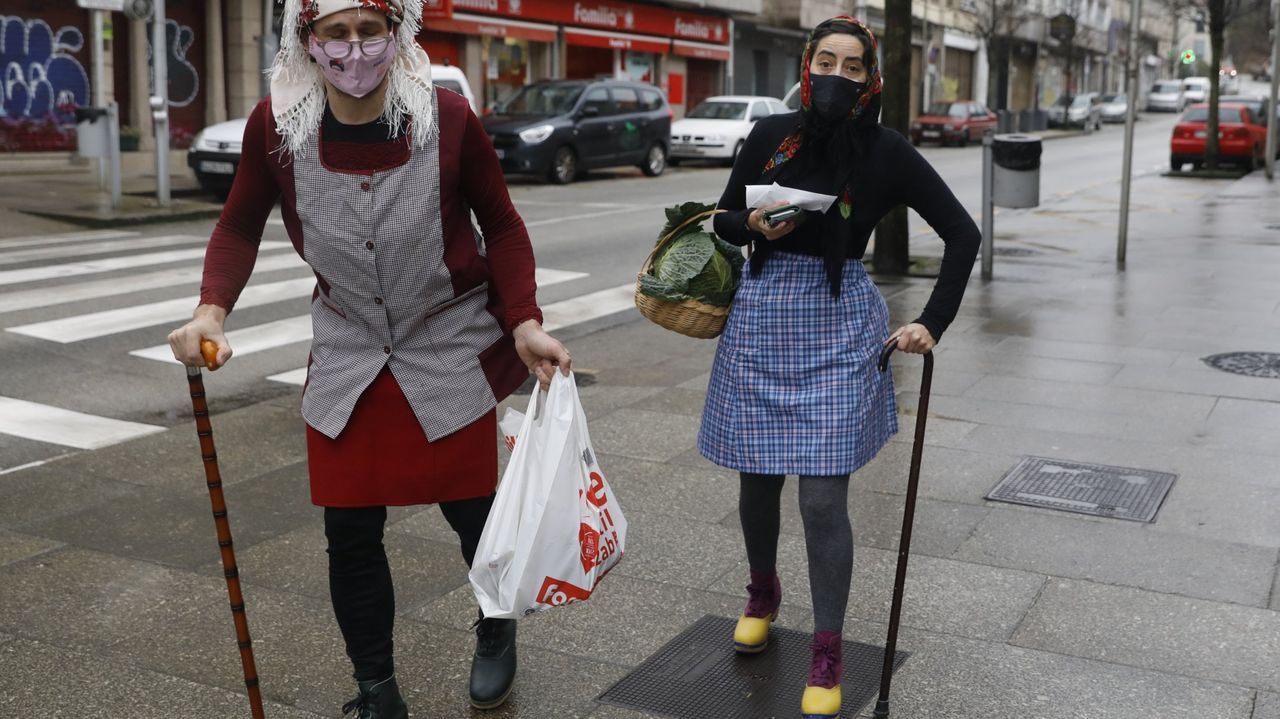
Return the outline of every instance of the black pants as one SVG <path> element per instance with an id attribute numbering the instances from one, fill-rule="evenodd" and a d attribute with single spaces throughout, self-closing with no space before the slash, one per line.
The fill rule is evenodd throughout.
<path id="1" fill-rule="evenodd" d="M 394 673 L 392 636 L 395 611 L 394 591 L 388 562 L 382 539 L 387 514 L 385 506 L 362 508 L 324 508 L 325 531 L 328 542 L 330 592 L 335 613 L 357 681 L 380 679 Z M 439 504 L 444 516 L 460 539 L 462 554 L 469 567 L 472 562 L 493 500 L 491 496 Z"/>

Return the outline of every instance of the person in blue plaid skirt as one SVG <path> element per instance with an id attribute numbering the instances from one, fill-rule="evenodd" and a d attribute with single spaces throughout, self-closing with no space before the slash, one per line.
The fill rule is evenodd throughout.
<path id="1" fill-rule="evenodd" d="M 747 606 L 735 629 L 735 648 L 744 653 L 762 652 L 782 597 L 776 566 L 780 495 L 785 475 L 798 475 L 815 621 L 811 669 L 801 708 L 804 717 L 836 717 L 841 704 L 841 633 L 852 573 L 853 541 L 847 506 L 849 476 L 873 458 L 898 428 L 892 377 L 876 368 L 880 350 L 888 340 L 905 352 L 930 352 L 956 314 L 981 240 L 979 230 L 945 183 L 904 137 L 879 125 L 881 83 L 874 35 L 861 22 L 843 15 L 820 24 L 809 37 L 802 64 L 801 111 L 760 119 L 737 158 L 714 221 L 715 232 L 729 243 L 754 248 L 716 354 L 697 445 L 710 461 L 741 472 L 740 515 L 750 570 Z M 872 230 L 889 209 L 905 204 L 920 214 L 946 243 L 941 272 L 928 303 L 919 318 L 890 334 L 887 306 L 861 264 Z M 770 183 L 838 197 L 825 213 L 809 211 L 792 220 L 770 225 L 762 208 L 746 208 L 745 186 Z"/>

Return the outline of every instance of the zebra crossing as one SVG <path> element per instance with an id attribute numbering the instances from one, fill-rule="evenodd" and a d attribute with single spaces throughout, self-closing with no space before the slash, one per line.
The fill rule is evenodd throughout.
<path id="1" fill-rule="evenodd" d="M 85 357 L 126 371 L 153 372 L 151 362 L 176 364 L 163 337 L 189 316 L 198 299 L 191 291 L 200 284 L 206 235 L 160 234 L 149 236 L 130 231 L 93 231 L 43 237 L 0 239 L 0 475 L 16 469 L 4 453 L 9 437 L 49 446 L 51 451 L 92 450 L 165 430 L 168 426 L 137 420 L 136 406 L 129 420 L 96 407 L 97 414 L 87 413 L 64 398 L 42 397 L 26 390 L 23 366 L 7 357 L 49 354 L 51 364 Z M 238 360 L 258 354 L 267 361 L 240 364 L 244 369 L 273 365 L 272 369 L 239 381 L 302 386 L 306 375 L 305 366 L 279 371 L 293 362 L 303 366 L 312 330 L 306 307 L 316 280 L 287 241 L 263 240 L 252 279 L 228 322 L 228 337 Z M 564 286 L 554 293 L 560 298 L 577 283 L 591 291 L 543 306 L 547 329 L 558 330 L 632 308 L 632 283 L 599 290 L 586 273 L 563 269 L 537 268 L 538 287 Z M 140 336 L 152 342 L 121 349 Z"/>

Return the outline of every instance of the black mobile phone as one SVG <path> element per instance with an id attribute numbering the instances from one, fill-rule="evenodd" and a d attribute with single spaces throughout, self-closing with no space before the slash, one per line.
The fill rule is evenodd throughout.
<path id="1" fill-rule="evenodd" d="M 795 218 L 803 213 L 802 209 L 793 204 L 789 204 L 767 210 L 763 214 L 765 222 L 771 226 L 774 226 L 791 219 Z"/>

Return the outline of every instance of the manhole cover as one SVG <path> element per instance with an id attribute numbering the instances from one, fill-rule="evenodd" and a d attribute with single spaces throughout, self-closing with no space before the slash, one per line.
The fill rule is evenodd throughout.
<path id="1" fill-rule="evenodd" d="M 1015 466 L 986 497 L 992 500 L 1119 519 L 1152 522 L 1177 475 L 1146 470 L 1066 461 L 1036 457 L 1026 457 Z"/>
<path id="2" fill-rule="evenodd" d="M 576 370 L 573 372 L 576 386 L 580 388 L 594 385 L 597 381 L 594 373 L 586 372 Z M 514 394 L 519 395 L 530 395 L 537 383 L 535 375 L 531 375 L 520 387 L 515 390 Z"/>
<path id="3" fill-rule="evenodd" d="M 811 634 L 772 627 L 769 647 L 760 655 L 741 655 L 733 650 L 732 637 L 736 620 L 710 615 L 701 618 L 597 698 L 599 702 L 680 719 L 759 719 L 797 716 L 809 669 Z M 877 695 L 883 658 L 883 648 L 847 641 L 843 643 L 842 716 L 853 717 Z M 899 651 L 895 657 L 895 671 L 908 658 L 908 653 Z"/>
<path id="4" fill-rule="evenodd" d="M 1233 352 L 1213 355 L 1201 359 L 1209 366 L 1227 372 L 1251 377 L 1268 378 L 1280 378 L 1280 353 L 1262 352 Z"/>

